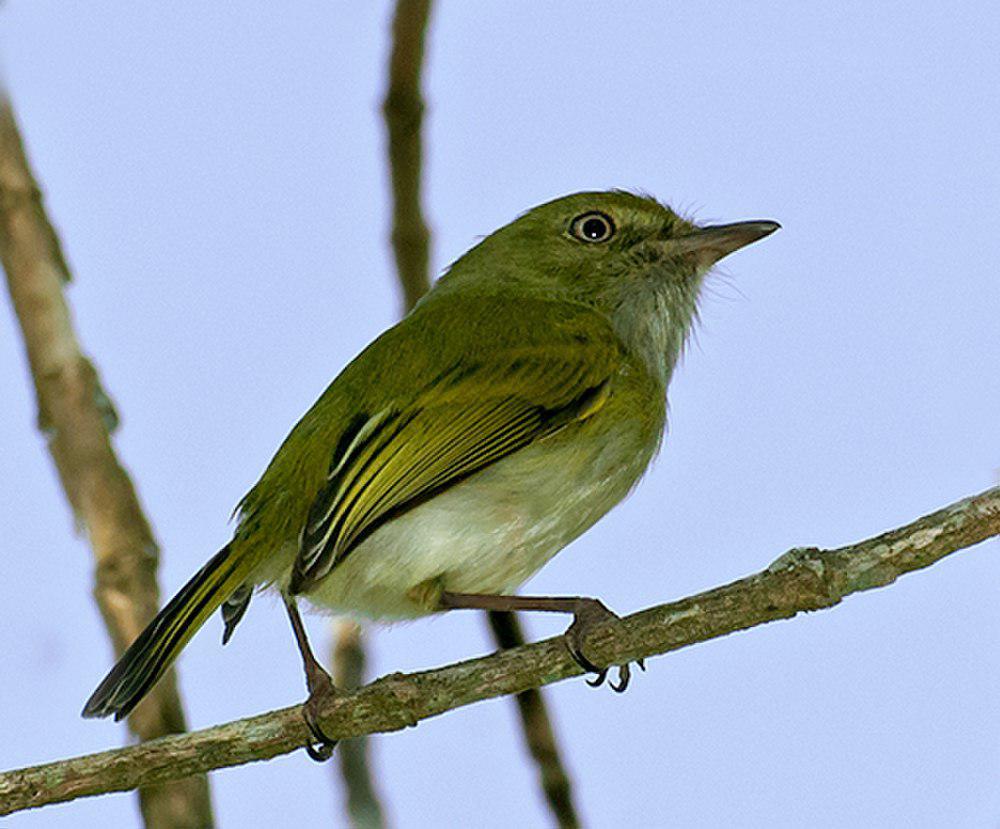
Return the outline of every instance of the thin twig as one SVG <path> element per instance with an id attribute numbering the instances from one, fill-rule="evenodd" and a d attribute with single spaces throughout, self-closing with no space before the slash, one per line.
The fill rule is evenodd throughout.
<path id="1" fill-rule="evenodd" d="M 393 197 L 393 225 L 391 237 L 397 271 L 403 291 L 403 308 L 408 311 L 428 289 L 429 232 L 423 217 L 420 200 L 420 187 L 423 156 L 421 128 L 424 109 L 421 87 L 425 35 L 430 8 L 430 0 L 398 0 L 392 26 L 393 45 L 390 59 L 388 89 L 383 106 L 388 135 L 388 150 Z"/>
<path id="2" fill-rule="evenodd" d="M 537 767 L 542 790 L 549 808 L 561 829 L 574 829 L 580 825 L 573 802 L 570 780 L 564 768 L 547 708 L 540 688 L 532 688 L 518 693 L 515 697 L 527 748 Z M 496 642 L 501 649 L 513 649 L 524 645 L 526 640 L 517 616 L 513 612 L 499 611 L 488 611 L 487 616 L 489 626 Z"/>
<path id="3" fill-rule="evenodd" d="M 381 829 L 386 826 L 386 820 L 370 769 L 368 755 L 369 743 L 365 735 L 340 742 L 337 749 L 339 770 L 345 785 L 348 816 L 354 829 Z M 364 683 L 366 655 L 362 627 L 354 621 L 343 619 L 334 624 L 333 680 L 339 689 L 354 690 Z"/>
<path id="4" fill-rule="evenodd" d="M 621 624 L 597 628 L 585 643 L 595 662 L 614 665 L 657 655 L 772 621 L 791 618 L 801 612 L 832 607 L 850 594 L 889 585 L 903 574 L 927 567 L 950 554 L 1000 534 L 1000 487 L 996 487 L 861 543 L 837 549 L 795 548 L 760 573 L 682 600 L 649 608 L 624 618 Z M 170 780 L 223 767 L 271 758 L 301 748 L 308 736 L 299 705 L 196 732 L 0 774 L 0 814 Z M 561 636 L 419 674 L 391 674 L 349 695 L 332 699 L 318 717 L 323 731 L 335 739 L 398 730 L 458 707 L 580 675 L 581 670 L 571 657 Z"/>
<path id="5" fill-rule="evenodd" d="M 158 603 L 156 576 L 158 549 L 131 482 L 118 460 L 109 438 L 118 418 L 92 364 L 81 351 L 62 288 L 71 278 L 56 232 L 46 216 L 38 186 L 31 172 L 10 102 L 0 94 L 0 254 L 12 302 L 22 330 L 37 399 L 39 428 L 45 435 L 63 487 L 77 521 L 87 534 L 96 564 L 95 597 L 116 653 L 120 654 L 154 616 Z M 200 777 L 153 785 L 140 790 L 140 804 L 146 827 L 200 827 L 213 825 L 207 778 Z M 174 675 L 169 673 L 129 718 L 129 728 L 142 741 L 187 730 Z"/>

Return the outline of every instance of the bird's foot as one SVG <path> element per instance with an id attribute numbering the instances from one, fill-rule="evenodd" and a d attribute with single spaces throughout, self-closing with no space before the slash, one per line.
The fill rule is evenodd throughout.
<path id="1" fill-rule="evenodd" d="M 303 706 L 303 716 L 311 737 L 305 748 L 310 758 L 317 762 L 324 762 L 331 757 L 338 741 L 330 738 L 325 734 L 319 724 L 319 714 L 329 700 L 337 696 L 337 690 L 329 674 L 317 664 L 307 671 L 307 683 L 309 695 Z"/>
<path id="2" fill-rule="evenodd" d="M 622 625 L 622 619 L 611 611 L 600 601 L 592 598 L 579 598 L 577 607 L 574 611 L 574 620 L 564 634 L 564 639 L 571 656 L 584 671 L 595 674 L 595 678 L 586 680 L 589 686 L 598 687 L 604 683 L 611 666 L 600 667 L 585 656 L 583 649 L 586 639 L 593 629 L 606 625 Z M 610 681 L 608 686 L 617 693 L 622 693 L 627 689 L 631 676 L 630 664 L 626 663 L 618 666 L 618 682 Z M 645 670 L 644 659 L 640 659 L 635 662 L 641 670 Z"/>

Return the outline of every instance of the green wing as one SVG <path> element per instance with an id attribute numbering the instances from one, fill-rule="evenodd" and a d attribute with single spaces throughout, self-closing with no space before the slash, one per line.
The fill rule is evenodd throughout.
<path id="1" fill-rule="evenodd" d="M 343 432 L 332 457 L 326 481 L 311 506 L 302 532 L 291 584 L 293 593 L 306 591 L 345 558 L 355 546 L 385 522 L 504 457 L 596 412 L 607 400 L 612 353 L 578 344 L 515 350 L 480 363 L 463 359 L 441 374 L 408 401 L 390 404 L 381 410 L 356 416 Z"/>

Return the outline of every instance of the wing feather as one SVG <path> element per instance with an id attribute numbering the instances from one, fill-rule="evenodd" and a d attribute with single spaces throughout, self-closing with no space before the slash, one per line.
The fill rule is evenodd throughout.
<path id="1" fill-rule="evenodd" d="M 300 547 L 290 587 L 296 593 L 305 591 L 337 566 L 363 539 L 389 519 L 523 447 L 597 411 L 606 399 L 611 365 L 590 362 L 578 351 L 563 350 L 548 358 L 536 352 L 515 353 L 493 365 L 459 365 L 437 377 L 437 382 L 404 404 L 395 403 L 362 420 L 354 419 L 341 437 L 329 466 L 329 475 L 312 504 L 300 536 Z"/>

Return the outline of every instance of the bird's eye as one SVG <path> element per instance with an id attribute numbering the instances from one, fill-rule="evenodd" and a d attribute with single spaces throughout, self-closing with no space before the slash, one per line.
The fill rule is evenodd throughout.
<path id="1" fill-rule="evenodd" d="M 598 243 L 607 241 L 613 236 L 615 229 L 612 219 L 603 213 L 594 211 L 580 215 L 573 220 L 570 227 L 571 234 L 580 241 L 591 243 Z"/>

